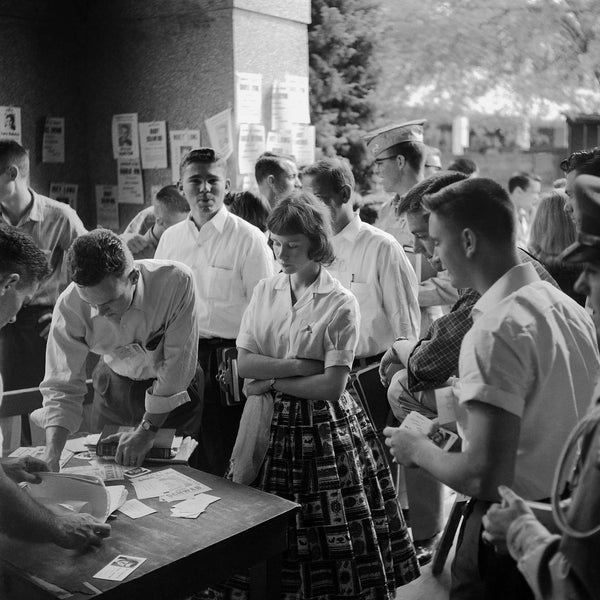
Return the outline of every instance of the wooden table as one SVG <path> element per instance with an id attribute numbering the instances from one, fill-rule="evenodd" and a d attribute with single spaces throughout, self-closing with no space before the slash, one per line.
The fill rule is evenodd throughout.
<path id="1" fill-rule="evenodd" d="M 149 600 L 182 598 L 211 584 L 215 584 L 244 569 L 250 568 L 253 597 L 258 599 L 279 597 L 280 554 L 287 546 L 287 526 L 299 505 L 272 495 L 181 465 L 173 468 L 211 487 L 211 493 L 221 498 L 195 520 L 170 517 L 171 504 L 152 499 L 142 501 L 156 509 L 156 513 L 135 520 L 116 512 L 117 518 L 109 521 L 112 527 L 111 535 L 101 546 L 82 553 L 63 549 L 51 544 L 34 544 L 16 541 L 0 535 L 0 567 L 2 574 L 0 593 L 1 600 L 31 600 L 101 598 L 105 600 L 145 598 Z M 148 559 L 121 583 L 91 577 L 121 553 Z M 127 481 L 128 499 L 137 497 L 132 487 Z M 97 596 L 84 582 L 101 591 Z"/>

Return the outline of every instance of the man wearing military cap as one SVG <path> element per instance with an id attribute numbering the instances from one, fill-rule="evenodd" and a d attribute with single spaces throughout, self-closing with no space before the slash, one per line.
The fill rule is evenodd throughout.
<path id="1" fill-rule="evenodd" d="M 395 213 L 400 197 L 418 182 L 424 179 L 424 164 L 428 149 L 423 140 L 423 125 L 427 121 L 420 119 L 404 123 L 384 127 L 368 134 L 365 139 L 368 148 L 374 156 L 375 162 L 375 173 L 381 177 L 384 189 L 387 193 L 394 193 L 393 198 L 382 206 L 376 225 L 394 236 L 403 245 L 412 245 L 412 237 L 404 221 Z"/>

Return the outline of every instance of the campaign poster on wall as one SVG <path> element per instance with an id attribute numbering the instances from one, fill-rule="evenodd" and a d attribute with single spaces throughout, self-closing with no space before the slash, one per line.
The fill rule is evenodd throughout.
<path id="1" fill-rule="evenodd" d="M 65 160 L 65 119 L 62 117 L 46 117 L 43 136 L 42 163 L 63 163 Z"/>
<path id="2" fill-rule="evenodd" d="M 0 106 L 0 139 L 10 139 L 22 145 L 21 115 L 21 111 L 20 107 L 4 106 Z"/>
<path id="3" fill-rule="evenodd" d="M 173 182 L 179 181 L 180 175 L 180 164 L 183 157 L 190 151 L 199 147 L 200 143 L 200 134 L 199 130 L 186 129 L 184 130 L 173 130 L 169 132 L 172 174 Z"/>
<path id="4" fill-rule="evenodd" d="M 265 131 L 264 126 L 257 124 L 241 124 L 239 132 L 238 149 L 238 168 L 240 174 L 254 173 L 254 166 L 258 158 L 265 150 Z"/>
<path id="5" fill-rule="evenodd" d="M 112 120 L 112 135 L 113 159 L 139 159 L 138 119 L 137 113 L 129 113 L 127 114 L 121 114 L 113 115 Z"/>
<path id="6" fill-rule="evenodd" d="M 236 86 L 235 90 L 236 102 L 236 120 L 237 124 L 248 123 L 262 123 L 262 74 L 258 73 L 244 73 L 238 72 L 236 75 Z"/>
<path id="7" fill-rule="evenodd" d="M 232 129 L 232 122 L 231 109 L 229 108 L 205 120 L 205 125 L 207 129 L 211 146 L 216 151 L 225 159 L 229 158 L 233 152 L 234 148 Z"/>
<path id="8" fill-rule="evenodd" d="M 141 164 L 143 169 L 158 169 L 167 168 L 167 152 L 166 121 L 157 121 L 153 122 L 139 122 L 139 132 L 141 151 Z"/>
<path id="9" fill-rule="evenodd" d="M 118 197 L 119 203 L 144 204 L 144 199 L 142 172 L 139 159 L 118 159 Z"/>
<path id="10" fill-rule="evenodd" d="M 50 198 L 63 203 L 67 204 L 76 210 L 77 204 L 78 184 L 59 182 L 54 182 L 50 183 L 49 194 Z"/>
<path id="11" fill-rule="evenodd" d="M 95 185 L 97 224 L 98 226 L 118 231 L 119 227 L 118 194 L 118 190 L 117 186 L 111 185 Z"/>

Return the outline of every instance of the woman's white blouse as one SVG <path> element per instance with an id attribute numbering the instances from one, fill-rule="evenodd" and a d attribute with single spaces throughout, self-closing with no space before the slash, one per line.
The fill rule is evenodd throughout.
<path id="1" fill-rule="evenodd" d="M 357 300 L 323 267 L 316 280 L 292 307 L 289 275 L 282 274 L 260 281 L 254 290 L 250 303 L 243 316 L 236 345 L 253 353 L 276 358 L 301 358 L 324 361 L 324 367 L 339 366 L 352 366 L 356 348 L 360 323 L 360 315 Z"/>

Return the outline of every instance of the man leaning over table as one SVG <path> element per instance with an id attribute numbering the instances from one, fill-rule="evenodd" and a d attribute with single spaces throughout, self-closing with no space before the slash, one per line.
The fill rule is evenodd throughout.
<path id="1" fill-rule="evenodd" d="M 83 398 L 86 392 L 86 359 L 90 353 L 101 356 L 93 375 L 94 397 L 92 409 L 92 429 L 99 432 L 107 424 L 134 426 L 133 432 L 115 434 L 112 441 L 118 441 L 116 462 L 130 466 L 140 466 L 152 445 L 157 432 L 162 426 L 175 428 L 180 435 L 196 435 L 199 422 L 199 403 L 197 397 L 190 398 L 187 389 L 196 372 L 198 333 L 197 305 L 192 273 L 183 265 L 172 261 L 146 260 L 134 261 L 125 243 L 115 234 L 107 230 L 96 230 L 77 239 L 68 252 L 67 261 L 72 282 L 58 299 L 49 333 L 45 378 L 40 387 L 44 406 L 32 413 L 32 420 L 46 431 L 46 458 L 52 470 L 58 470 L 58 460 L 69 434 L 78 431 L 82 421 Z"/>
<path id="2" fill-rule="evenodd" d="M 49 470 L 44 462 L 31 457 L 25 457 L 18 459 L 3 459 L 0 465 L 0 533 L 13 537 L 34 542 L 52 542 L 66 548 L 80 548 L 101 543 L 101 538 L 110 535 L 110 526 L 101 523 L 88 514 L 56 516 L 14 484 L 20 482 L 37 483 L 41 480 L 35 473 Z M 36 292 L 40 284 L 50 273 L 45 256 L 29 236 L 9 227 L 0 224 L 0 329 L 5 325 L 14 321 L 19 310 Z M 2 395 L 2 379 L 0 375 L 0 399 Z"/>

